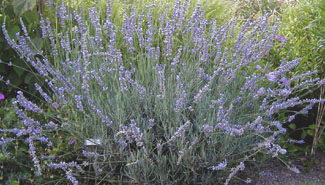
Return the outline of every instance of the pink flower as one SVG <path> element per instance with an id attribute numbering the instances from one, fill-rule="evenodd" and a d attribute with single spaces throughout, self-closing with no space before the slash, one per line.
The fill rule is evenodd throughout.
<path id="1" fill-rule="evenodd" d="M 0 100 L 4 100 L 5 98 L 4 94 L 1 94 L 0 92 Z"/>

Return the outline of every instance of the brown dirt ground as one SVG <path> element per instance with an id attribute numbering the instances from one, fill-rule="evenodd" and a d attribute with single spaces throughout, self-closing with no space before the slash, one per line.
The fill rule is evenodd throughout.
<path id="1" fill-rule="evenodd" d="M 264 163 L 258 167 L 251 166 L 246 168 L 239 176 L 244 179 L 250 178 L 252 180 L 250 184 L 259 185 L 298 185 L 304 182 L 309 182 L 304 185 L 310 185 L 310 183 L 317 185 L 325 185 L 325 153 L 317 153 L 315 159 L 315 163 L 308 161 L 305 157 L 301 157 L 295 158 L 290 160 L 291 164 L 297 167 L 302 173 L 297 174 L 286 167 L 282 162 L 277 159 L 272 159 L 268 160 Z M 233 182 L 233 185 L 243 185 L 247 183 L 237 180 Z"/>

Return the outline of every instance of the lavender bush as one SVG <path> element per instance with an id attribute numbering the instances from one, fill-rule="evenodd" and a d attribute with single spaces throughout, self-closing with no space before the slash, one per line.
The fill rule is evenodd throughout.
<path id="1" fill-rule="evenodd" d="M 17 33 L 17 39 L 9 38 L 4 24 L 2 28 L 8 42 L 46 81 L 49 89 L 44 89 L 35 83 L 35 87 L 51 109 L 55 116 L 47 123 L 38 121 L 29 115 L 48 116 L 39 106 L 26 99 L 22 92 L 18 92 L 17 99 L 14 104 L 18 116 L 24 123 L 26 129 L 1 130 L 1 132 L 11 132 L 17 136 L 28 136 L 27 143 L 38 174 L 42 174 L 41 157 L 46 151 L 37 151 L 34 146 L 41 142 L 50 147 L 56 142 L 47 138 L 47 134 L 61 129 L 70 134 L 77 154 L 74 161 L 47 160 L 46 167 L 61 170 L 65 175 L 66 180 L 74 184 L 81 183 L 170 184 L 228 184 L 240 170 L 245 169 L 245 162 L 258 153 L 265 153 L 274 156 L 287 153 L 277 143 L 278 135 L 286 132 L 281 123 L 294 120 L 294 116 L 279 120 L 274 115 L 290 107 L 305 105 L 303 109 L 295 114 L 305 114 L 314 104 L 324 101 L 315 99 L 302 99 L 292 96 L 305 88 L 316 88 L 325 82 L 311 76 L 316 72 L 306 73 L 287 78 L 287 74 L 299 63 L 300 59 L 289 61 L 284 59 L 279 67 L 274 70 L 268 65 L 259 61 L 269 52 L 275 38 L 278 24 L 270 25 L 267 21 L 268 16 L 263 16 L 256 20 L 248 20 L 245 24 L 238 26 L 235 19 L 219 27 L 215 19 L 207 20 L 201 5 L 197 3 L 194 10 L 189 10 L 190 0 L 178 1 L 169 4 L 149 3 L 140 11 L 135 3 L 125 7 L 121 15 L 113 9 L 109 0 L 104 18 L 99 16 L 101 10 L 94 7 L 88 10 L 88 16 L 82 15 L 83 11 L 68 12 L 64 6 L 58 7 L 59 25 L 55 29 L 47 18 L 41 18 L 43 39 L 52 45 L 52 53 L 47 54 L 30 48 L 32 43 L 22 23 L 23 34 Z M 300 172 L 295 167 L 289 166 L 293 170 Z M 120 15 L 122 20 L 114 22 Z"/>

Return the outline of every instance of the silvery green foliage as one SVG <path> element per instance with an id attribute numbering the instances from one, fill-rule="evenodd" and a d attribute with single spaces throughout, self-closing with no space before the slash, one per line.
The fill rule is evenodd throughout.
<path id="1" fill-rule="evenodd" d="M 278 24 L 271 25 L 267 23 L 267 16 L 263 16 L 256 20 L 249 20 L 241 26 L 236 25 L 236 19 L 219 27 L 214 19 L 206 21 L 203 9 L 198 3 L 193 11 L 189 11 L 189 1 L 176 0 L 171 14 L 158 10 L 162 5 L 149 4 L 138 16 L 135 4 L 122 14 L 123 22 L 119 25 L 113 21 L 113 8 L 108 0 L 105 20 L 101 19 L 95 7 L 89 9 L 89 20 L 85 20 L 78 10 L 69 15 L 64 7 L 57 7 L 60 22 L 67 30 L 55 35 L 49 21 L 41 16 L 42 33 L 43 39 L 48 39 L 52 47 L 50 56 L 31 50 L 26 43 L 29 38 L 27 34 L 17 34 L 17 40 L 9 38 L 4 23 L 3 31 L 9 45 L 13 48 L 45 78 L 52 95 L 47 94 L 39 85 L 35 84 L 38 91 L 56 114 L 55 122 L 41 123 L 26 116 L 25 111 L 42 115 L 42 109 L 28 100 L 19 91 L 15 105 L 18 115 L 24 122 L 26 129 L 0 131 L 15 133 L 17 137 L 27 134 L 32 158 L 38 171 L 41 172 L 39 151 L 35 151 L 34 142 L 52 143 L 46 137 L 44 130 L 64 129 L 75 138 L 81 138 L 80 143 L 87 139 L 99 138 L 101 142 L 94 151 L 86 147 L 79 151 L 80 155 L 95 165 L 97 169 L 107 172 L 103 182 L 112 183 L 111 179 L 126 183 L 147 184 L 172 184 L 176 183 L 193 184 L 206 184 L 227 183 L 241 170 L 245 169 L 244 162 L 260 151 L 274 156 L 287 153 L 276 142 L 278 135 L 287 131 L 281 126 L 284 122 L 293 120 L 294 116 L 284 120 L 276 120 L 274 115 L 285 109 L 299 105 L 306 105 L 298 114 L 306 113 L 315 104 L 324 101 L 315 99 L 301 99 L 292 95 L 305 88 L 316 87 L 324 82 L 317 78 L 310 78 L 315 72 L 289 77 L 288 72 L 298 64 L 300 59 L 290 61 L 284 60 L 279 67 L 273 70 L 270 65 L 260 62 L 272 46 L 275 38 Z M 86 177 L 88 172 L 75 162 L 69 163 L 62 161 L 58 164 L 50 163 L 48 167 L 64 170 L 68 181 L 78 185 L 78 178 L 75 174 L 83 172 Z M 153 12 L 158 13 L 158 17 L 153 17 Z"/>

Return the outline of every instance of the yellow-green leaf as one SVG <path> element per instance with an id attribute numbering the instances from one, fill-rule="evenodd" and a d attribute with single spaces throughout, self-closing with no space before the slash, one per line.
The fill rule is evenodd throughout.
<path id="1" fill-rule="evenodd" d="M 307 130 L 307 134 L 311 136 L 314 136 L 314 131 L 312 130 Z"/>
<path id="2" fill-rule="evenodd" d="M 289 125 L 289 129 L 290 128 L 294 130 L 296 127 L 296 125 L 292 123 L 292 124 Z"/>
<path id="3" fill-rule="evenodd" d="M 309 126 L 310 129 L 315 129 L 316 127 L 316 125 L 314 124 L 312 124 L 310 125 Z"/>

